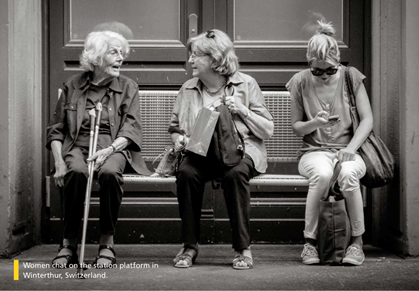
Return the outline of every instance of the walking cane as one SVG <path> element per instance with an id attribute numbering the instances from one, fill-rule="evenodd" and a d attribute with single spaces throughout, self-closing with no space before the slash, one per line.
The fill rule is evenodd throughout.
<path id="1" fill-rule="evenodd" d="M 89 213 L 91 192 L 93 180 L 94 172 L 95 161 L 88 162 L 88 178 L 85 197 L 84 210 L 83 225 L 81 245 L 79 265 L 77 270 L 78 278 L 84 278 L 84 270 L 87 269 L 84 263 L 85 247 L 87 228 Z M 90 128 L 89 151 L 89 158 L 96 152 L 100 121 L 102 108 L 102 105 L 99 101 L 96 106 L 97 117 L 95 113 L 95 109 L 89 110 L 90 120 Z"/>

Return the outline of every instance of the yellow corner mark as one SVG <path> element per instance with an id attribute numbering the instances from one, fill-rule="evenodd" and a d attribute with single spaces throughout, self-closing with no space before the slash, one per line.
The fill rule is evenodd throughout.
<path id="1" fill-rule="evenodd" d="M 14 260 L 14 280 L 19 280 L 19 260 Z"/>

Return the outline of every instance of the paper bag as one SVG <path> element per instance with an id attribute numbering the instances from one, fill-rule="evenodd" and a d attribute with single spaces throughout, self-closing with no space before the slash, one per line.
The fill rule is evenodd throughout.
<path id="1" fill-rule="evenodd" d="M 217 123 L 219 116 L 220 112 L 213 111 L 207 108 L 203 107 L 199 113 L 195 123 L 193 131 L 188 143 L 185 149 L 202 156 L 206 156 L 211 142 L 215 127 Z"/>
<path id="2" fill-rule="evenodd" d="M 339 161 L 335 167 L 334 174 L 331 180 L 328 196 L 324 199 L 320 200 L 319 209 L 319 217 L 317 235 L 317 239 L 320 263 L 323 264 L 337 265 L 341 263 L 345 255 L 346 248 L 349 246 L 351 238 L 351 226 L 346 207 L 346 202 L 340 190 L 337 182 L 337 178 L 341 170 L 341 165 Z"/>

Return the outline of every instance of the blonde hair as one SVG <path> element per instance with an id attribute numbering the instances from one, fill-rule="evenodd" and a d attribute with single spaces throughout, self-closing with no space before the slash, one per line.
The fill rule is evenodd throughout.
<path id="1" fill-rule="evenodd" d="M 197 53 L 210 56 L 213 61 L 211 68 L 216 72 L 224 76 L 230 76 L 237 72 L 239 68 L 238 58 L 235 53 L 233 44 L 231 40 L 228 35 L 221 31 L 217 29 L 213 29 L 194 37 L 189 39 L 187 43 L 187 48 L 190 53 L 194 49 Z"/>
<path id="2" fill-rule="evenodd" d="M 122 47 L 122 55 L 124 59 L 128 56 L 129 52 L 129 46 L 128 42 L 121 34 L 111 31 L 95 31 L 88 34 L 86 38 L 83 51 L 80 57 L 80 67 L 86 71 L 94 71 L 94 67 L 102 65 L 104 56 L 112 42 L 116 40 L 119 41 Z"/>
<path id="3" fill-rule="evenodd" d="M 327 23 L 322 20 L 318 21 L 319 26 L 315 35 L 311 37 L 308 43 L 307 53 L 306 55 L 308 63 L 311 64 L 315 60 L 319 60 L 331 62 L 337 65 L 340 63 L 340 53 L 338 45 L 336 39 L 334 38 L 335 30 L 331 22 Z"/>

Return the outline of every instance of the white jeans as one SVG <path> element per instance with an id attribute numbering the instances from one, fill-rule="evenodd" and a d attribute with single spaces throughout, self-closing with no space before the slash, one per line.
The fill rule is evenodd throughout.
<path id="1" fill-rule="evenodd" d="M 316 151 L 304 154 L 299 163 L 299 173 L 309 179 L 309 187 L 306 204 L 304 237 L 317 240 L 317 233 L 319 210 L 319 201 L 328 194 L 330 180 L 333 174 L 334 166 L 337 161 L 335 157 L 335 153 L 327 151 Z M 341 191 L 346 201 L 346 205 L 352 229 L 352 236 L 359 236 L 363 234 L 365 230 L 363 208 L 363 203 L 359 179 L 365 175 L 366 167 L 362 158 L 357 153 L 355 161 L 350 161 L 342 163 L 342 169 L 338 177 L 338 182 Z"/>

